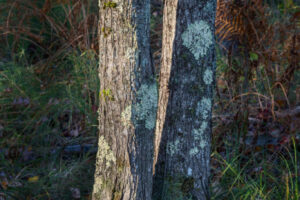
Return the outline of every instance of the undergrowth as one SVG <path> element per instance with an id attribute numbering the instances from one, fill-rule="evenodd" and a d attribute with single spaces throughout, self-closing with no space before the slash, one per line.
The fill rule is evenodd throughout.
<path id="1" fill-rule="evenodd" d="M 275 200 L 295 200 L 299 199 L 299 148 L 299 144 L 296 144 L 296 139 L 292 138 L 289 144 L 273 146 L 270 144 L 266 144 L 262 146 L 258 146 L 254 145 L 250 148 L 244 149 L 239 145 L 235 143 L 235 139 L 229 136 L 228 132 L 228 136 L 223 138 L 221 143 L 216 141 L 216 135 L 213 144 L 212 161 L 211 165 L 212 169 L 211 192 L 212 196 L 211 199 L 251 199 L 256 200 L 260 199 Z M 238 134 L 235 131 L 232 135 Z"/>
<path id="2" fill-rule="evenodd" d="M 98 63 L 97 24 L 97 0 L 32 1 L 28 0 L 0 0 L 0 41 L 2 45 L 0 52 L 0 199 L 91 199 L 95 159 L 95 152 L 91 149 L 97 146 L 97 113 L 99 97 Z M 212 139 L 211 182 L 211 200 L 239 199 L 260 200 L 299 200 L 299 139 L 299 89 L 300 80 L 299 65 L 299 12 L 295 11 L 297 7 L 295 1 L 225 1 L 219 0 L 216 21 L 216 32 L 218 36 L 217 69 L 217 85 L 215 98 L 213 135 Z M 162 5 L 160 0 L 153 0 L 151 27 L 151 34 L 154 62 L 158 73 L 160 64 L 162 25 Z"/>
<path id="3" fill-rule="evenodd" d="M 1 154 L 0 176 L 3 190 L 0 194 L 8 199 L 70 199 L 72 195 L 71 188 L 80 188 L 81 195 L 88 195 L 92 187 L 95 156 L 86 152 L 78 153 L 77 155 L 64 153 L 63 148 L 71 145 L 94 144 L 97 139 L 97 117 L 98 93 L 97 58 L 92 51 L 87 51 L 81 54 L 77 52 L 70 53 L 61 63 L 49 63 L 48 74 L 42 74 L 33 66 L 24 66 L 12 62 L 0 64 L 0 127 L 0 148 Z"/>

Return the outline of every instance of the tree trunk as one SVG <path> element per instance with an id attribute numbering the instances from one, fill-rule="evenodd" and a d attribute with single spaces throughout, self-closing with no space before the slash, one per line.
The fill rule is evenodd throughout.
<path id="1" fill-rule="evenodd" d="M 151 62 L 149 37 L 150 21 L 150 0 L 118 0 L 112 1 L 100 0 L 99 5 L 100 9 L 99 30 L 100 39 L 99 44 L 100 59 L 99 70 L 100 85 L 99 126 L 99 138 L 93 194 L 93 200 L 150 200 L 152 191 L 153 138 L 155 125 L 157 104 L 157 86 L 154 77 L 153 67 Z"/>
<path id="2" fill-rule="evenodd" d="M 162 183 L 163 187 L 159 186 L 154 189 L 154 199 L 169 200 L 169 199 L 176 200 L 195 199 L 200 200 L 209 199 L 210 152 L 211 142 L 211 122 L 213 99 L 213 94 L 215 67 L 215 47 L 214 28 L 216 0 L 165 0 L 163 26 L 162 63 L 160 75 L 160 83 L 155 143 L 154 166 L 156 163 L 155 182 L 155 186 Z M 162 188 L 161 192 L 158 188 Z"/>

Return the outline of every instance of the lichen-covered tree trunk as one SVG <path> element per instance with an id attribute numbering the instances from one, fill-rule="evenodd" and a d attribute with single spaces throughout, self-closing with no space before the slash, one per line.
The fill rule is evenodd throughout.
<path id="1" fill-rule="evenodd" d="M 215 50 L 214 27 L 216 0 L 165 0 L 163 24 L 163 36 L 162 63 L 160 75 L 159 101 L 158 105 L 157 122 L 155 136 L 155 153 L 154 164 L 157 162 L 156 176 L 163 177 L 163 185 L 161 193 L 155 196 L 156 199 L 166 200 L 170 199 L 175 200 L 195 199 L 200 200 L 209 199 L 208 185 L 210 172 L 211 123 L 213 90 L 215 69 Z M 154 185 L 160 184 L 158 180 Z"/>
<path id="2" fill-rule="evenodd" d="M 113 1 L 103 0 L 99 1 L 100 12 L 99 27 L 100 37 L 99 42 L 100 62 L 99 67 L 100 89 L 99 124 L 99 139 L 95 175 L 95 181 L 93 191 L 93 200 L 151 200 L 152 184 L 153 140 L 155 125 L 157 105 L 157 86 L 154 77 L 153 67 L 151 62 L 149 38 L 150 20 L 150 0 L 117 0 Z"/>

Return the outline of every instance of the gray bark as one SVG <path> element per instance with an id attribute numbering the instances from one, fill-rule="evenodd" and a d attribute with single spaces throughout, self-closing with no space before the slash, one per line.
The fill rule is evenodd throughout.
<path id="1" fill-rule="evenodd" d="M 211 142 L 211 120 L 212 114 L 214 78 L 215 70 L 215 47 L 214 28 L 216 0 L 165 0 L 163 26 L 162 62 L 160 76 L 159 101 L 158 105 L 157 122 L 155 134 L 155 141 L 154 166 L 156 163 L 155 180 L 154 199 L 168 200 L 169 199 L 176 200 L 195 199 L 200 200 L 209 199 L 210 152 Z"/>
<path id="2" fill-rule="evenodd" d="M 93 194 L 93 200 L 150 200 L 152 191 L 153 140 L 155 124 L 157 104 L 157 87 L 151 62 L 149 38 L 150 20 L 150 0 L 117 0 L 113 1 L 99 0 L 100 13 L 99 30 L 100 39 L 99 43 L 100 61 L 99 67 L 100 89 L 99 124 L 99 138 Z"/>

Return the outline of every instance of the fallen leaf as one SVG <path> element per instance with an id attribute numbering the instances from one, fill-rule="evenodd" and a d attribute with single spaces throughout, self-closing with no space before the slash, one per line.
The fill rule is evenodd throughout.
<path id="1" fill-rule="evenodd" d="M 4 190 L 6 190 L 8 185 L 8 182 L 6 181 L 1 181 L 1 185 Z"/>
<path id="2" fill-rule="evenodd" d="M 29 177 L 28 180 L 28 182 L 37 182 L 39 180 L 39 176 L 32 176 L 34 177 Z"/>
<path id="3" fill-rule="evenodd" d="M 260 146 L 255 146 L 255 152 L 259 152 L 262 151 L 262 147 Z"/>

